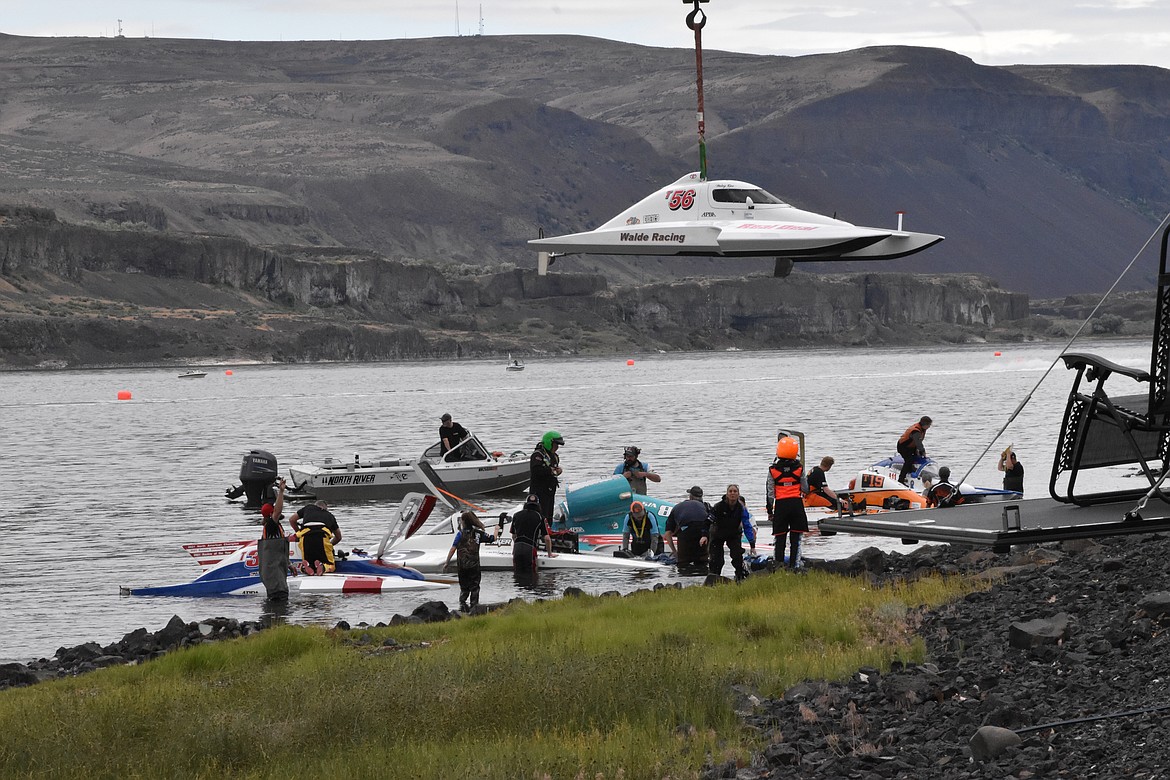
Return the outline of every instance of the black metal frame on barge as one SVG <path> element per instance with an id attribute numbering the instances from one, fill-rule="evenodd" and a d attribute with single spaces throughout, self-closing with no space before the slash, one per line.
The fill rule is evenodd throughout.
<path id="1" fill-rule="evenodd" d="M 822 534 L 845 532 L 900 538 L 908 544 L 923 540 L 969 544 L 1005 551 L 1014 545 L 1170 530 L 1170 495 L 1164 483 L 1170 475 L 1170 275 L 1168 265 L 1169 225 L 1161 235 L 1155 321 L 1149 370 L 1126 367 L 1089 353 L 1066 353 L 1061 356 L 1067 368 L 1077 372 L 1066 406 L 1049 482 L 1050 498 L 1003 503 L 973 504 L 943 509 L 910 510 L 855 517 L 842 513 L 819 522 Z M 1145 479 L 1139 487 L 1097 492 L 1077 490 L 1077 477 L 1087 470 L 1124 465 L 1137 466 Z M 1149 385 L 1147 393 L 1110 397 L 1105 383 L 1115 374 Z"/>

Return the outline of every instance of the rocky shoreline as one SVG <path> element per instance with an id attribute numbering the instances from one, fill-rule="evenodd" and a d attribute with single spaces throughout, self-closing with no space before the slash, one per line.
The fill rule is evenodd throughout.
<path id="1" fill-rule="evenodd" d="M 793 686 L 781 698 L 760 700 L 751 690 L 737 691 L 743 722 L 760 733 L 768 746 L 747 765 L 705 766 L 702 777 L 747 780 L 806 778 L 1018 778 L 1161 777 L 1170 761 L 1170 741 L 1159 727 L 1170 706 L 1170 632 L 1170 594 L 1165 583 L 1165 562 L 1170 556 L 1170 536 L 1154 535 L 1070 542 L 1026 548 L 1004 555 L 952 546 L 923 546 L 906 555 L 869 548 L 843 561 L 809 562 L 818 568 L 879 583 L 940 573 L 988 577 L 991 586 L 935 611 L 910 616 L 928 652 L 923 664 L 895 663 L 887 673 L 861 668 L 846 682 L 806 681 Z M 52 659 L 0 666 L 0 690 L 83 673 L 106 666 L 146 661 L 179 647 L 244 636 L 265 628 L 263 623 L 219 618 L 189 623 L 176 616 L 158 633 L 140 628 L 107 647 L 93 642 L 59 650 Z M 442 621 L 456 617 L 443 602 L 427 602 L 409 616 L 395 615 L 389 623 Z M 355 644 L 372 643 L 371 635 L 359 634 Z"/>

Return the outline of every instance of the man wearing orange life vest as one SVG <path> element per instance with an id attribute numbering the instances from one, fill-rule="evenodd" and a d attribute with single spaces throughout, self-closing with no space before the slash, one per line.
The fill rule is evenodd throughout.
<path id="1" fill-rule="evenodd" d="M 915 470 L 917 458 L 925 457 L 926 453 L 923 441 L 927 431 L 932 426 L 932 419 L 928 416 L 922 416 L 918 422 L 906 429 L 897 442 L 897 451 L 904 461 L 898 479 L 900 483 L 907 484 L 907 477 Z"/>
<path id="2" fill-rule="evenodd" d="M 799 459 L 799 445 L 795 438 L 784 436 L 777 442 L 776 457 L 769 471 L 774 499 L 772 514 L 773 532 L 775 539 L 775 560 L 778 565 L 783 565 L 786 536 L 790 547 L 788 566 L 794 570 L 801 567 L 802 537 L 809 529 L 801 493 L 802 465 Z"/>

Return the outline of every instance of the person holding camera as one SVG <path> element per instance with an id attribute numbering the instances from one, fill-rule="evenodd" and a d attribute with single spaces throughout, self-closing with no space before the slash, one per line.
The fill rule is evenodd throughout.
<path id="1" fill-rule="evenodd" d="M 640 460 L 640 449 L 635 446 L 628 446 L 624 449 L 623 462 L 615 466 L 614 474 L 623 476 L 627 479 L 633 493 L 641 495 L 647 495 L 647 481 L 660 482 L 661 478 L 657 473 L 653 472 L 648 464 Z"/>

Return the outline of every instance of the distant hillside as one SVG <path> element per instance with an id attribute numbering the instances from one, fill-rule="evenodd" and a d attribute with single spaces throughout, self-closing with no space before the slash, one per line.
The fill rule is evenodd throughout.
<path id="1" fill-rule="evenodd" d="M 269 43 L 117 38 L 46 39 L 0 36 L 0 204 L 49 207 L 65 222 L 125 222 L 167 233 L 229 235 L 255 244 L 358 248 L 396 260 L 531 268 L 536 260 L 523 244 L 543 227 L 547 233 L 591 228 L 649 191 L 695 168 L 693 53 L 577 37 L 471 37 L 419 40 Z M 985 67 L 941 49 L 886 47 L 795 58 L 704 52 L 711 174 L 750 180 L 796 205 L 872 226 L 893 224 L 895 209 L 907 211 L 907 228 L 946 234 L 947 241 L 926 253 L 887 264 L 835 266 L 830 270 L 975 272 L 995 278 L 1004 288 L 1046 298 L 1107 288 L 1170 205 L 1170 70 L 1127 67 Z M 615 283 L 647 281 L 664 276 L 768 273 L 771 261 L 564 259 L 555 270 L 602 273 Z M 1152 287 L 1152 260 L 1124 287 Z"/>

